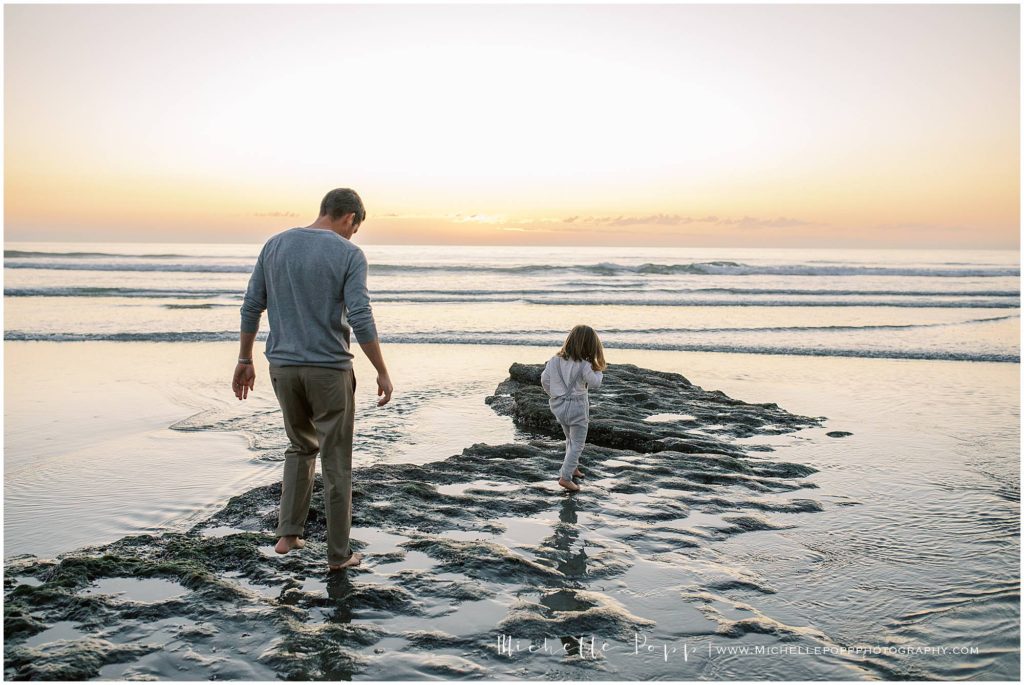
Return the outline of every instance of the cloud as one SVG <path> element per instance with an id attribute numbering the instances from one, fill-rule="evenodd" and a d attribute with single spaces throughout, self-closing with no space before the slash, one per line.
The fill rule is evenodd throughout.
<path id="1" fill-rule="evenodd" d="M 278 211 L 273 211 L 271 212 L 261 212 L 253 213 L 252 216 L 282 217 L 297 217 L 300 215 L 296 212 Z"/>
<path id="2" fill-rule="evenodd" d="M 813 222 L 791 217 L 760 218 L 747 215 L 739 218 L 722 218 L 716 215 L 709 215 L 696 217 L 676 214 L 621 215 L 611 216 L 574 215 L 562 218 L 550 217 L 515 219 L 506 215 L 468 214 L 456 213 L 425 215 L 413 214 L 399 215 L 394 213 L 385 215 L 390 218 L 447 220 L 459 223 L 479 223 L 492 225 L 502 231 L 563 232 L 611 232 L 623 227 L 634 226 L 684 226 L 695 224 L 718 226 L 732 226 L 740 228 L 786 228 L 813 225 L 827 225 L 827 222 Z"/>
<path id="3" fill-rule="evenodd" d="M 474 214 L 466 216 L 459 214 L 455 214 L 453 220 L 460 223 L 475 223 L 498 224 L 508 223 L 508 218 L 504 215 L 494 215 Z"/>
<path id="4" fill-rule="evenodd" d="M 897 223 L 875 224 L 873 229 L 886 231 L 895 230 L 903 230 L 908 229 L 918 231 L 924 231 L 928 230 L 942 232 L 968 232 L 972 230 L 971 227 L 960 225 L 944 225 L 928 223 L 914 222 Z"/>
<path id="5" fill-rule="evenodd" d="M 651 214 L 647 215 L 589 216 L 574 215 L 561 220 L 562 227 L 554 230 L 570 232 L 581 231 L 604 232 L 630 226 L 647 227 L 682 226 L 694 225 L 731 226 L 742 228 L 786 228 L 813 225 L 825 225 L 826 222 L 812 222 L 791 217 L 758 218 L 747 215 L 739 218 L 722 218 L 712 215 L 698 217 L 675 214 Z M 530 226 L 537 230 L 551 231 L 550 224 L 558 219 L 541 219 L 515 222 L 518 227 Z"/>
<path id="6" fill-rule="evenodd" d="M 505 215 L 491 215 L 478 213 L 468 214 L 460 212 L 437 214 L 430 214 L 408 213 L 402 214 L 392 212 L 379 215 L 379 216 L 391 219 L 408 220 L 414 219 L 418 220 L 427 219 L 431 220 L 448 221 L 459 223 L 483 223 L 494 224 L 507 223 L 511 220 Z"/>
<path id="7" fill-rule="evenodd" d="M 605 217 L 587 217 L 586 221 L 597 224 L 604 224 L 614 226 L 647 225 L 673 225 L 671 226 L 684 225 L 701 221 L 701 220 L 686 216 L 682 216 L 674 214 L 653 214 L 651 215 L 629 216 Z"/>
<path id="8" fill-rule="evenodd" d="M 741 219 L 728 220 L 724 219 L 716 221 L 717 224 L 733 224 L 746 227 L 764 227 L 781 228 L 810 225 L 821 225 L 825 222 L 810 222 L 794 218 L 786 217 L 778 217 L 771 219 L 760 219 L 748 216 L 745 216 Z"/>
<path id="9" fill-rule="evenodd" d="M 733 219 L 726 219 L 715 216 L 695 217 L 672 214 L 653 214 L 649 215 L 589 217 L 582 218 L 575 216 L 563 220 L 568 223 L 589 223 L 597 225 L 623 226 L 636 225 L 660 225 L 679 226 L 697 223 L 701 224 L 732 225 L 744 227 L 770 227 L 777 228 L 808 225 L 813 222 L 787 217 L 779 217 L 768 219 L 762 219 L 749 216 Z"/>

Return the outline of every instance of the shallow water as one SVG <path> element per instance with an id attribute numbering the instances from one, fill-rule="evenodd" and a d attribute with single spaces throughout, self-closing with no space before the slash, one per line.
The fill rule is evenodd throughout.
<path id="1" fill-rule="evenodd" d="M 317 545 L 282 559 L 264 542 L 259 557 L 278 569 L 272 579 L 230 570 L 220 576 L 246 593 L 249 619 L 211 634 L 204 624 L 217 618 L 168 616 L 145 626 L 105 629 L 130 644 L 167 643 L 163 651 L 129 655 L 103 667 L 100 676 L 274 678 L 282 666 L 272 657 L 284 648 L 266 612 L 284 611 L 307 628 L 362 627 L 383 631 L 363 644 L 345 641 L 330 665 L 306 666 L 321 677 L 372 679 L 482 677 L 561 679 L 1018 679 L 1019 668 L 1019 366 L 1015 364 L 622 351 L 611 360 L 682 373 L 694 383 L 748 402 L 774 402 L 793 413 L 829 417 L 823 427 L 736 440 L 775 448 L 759 458 L 809 465 L 818 471 L 798 480 L 809 487 L 770 494 L 724 485 L 673 513 L 691 495 L 676 489 L 617 491 L 643 474 L 654 457 L 624 454 L 595 463 L 582 496 L 565 497 L 552 481 L 526 482 L 495 472 L 436 486 L 438 496 L 469 496 L 462 515 L 486 516 L 491 529 L 462 525 L 454 511 L 430 534 L 359 524 L 352 531 L 366 557 L 363 568 L 343 578 L 327 578 L 295 564 L 321 565 Z M 277 481 L 283 440 L 272 397 L 258 392 L 243 404 L 228 395 L 223 344 L 49 343 L 6 343 L 10 373 L 7 391 L 8 465 L 36 456 L 36 469 L 7 471 L 5 556 L 32 551 L 44 555 L 146 529 L 181 506 L 180 492 L 165 486 L 195 472 L 194 511 L 178 512 L 169 529 L 184 530 L 249 486 Z M 542 362 L 551 351 L 542 347 L 387 346 L 398 391 L 388 412 L 373 409 L 372 376 L 361 361 L 358 465 L 378 467 L 383 478 L 402 478 L 398 462 L 431 466 L 475 442 L 499 444 L 528 438 L 484 403 L 512 361 Z M 142 407 L 151 393 L 167 401 L 151 413 L 113 412 L 92 429 L 118 434 L 116 416 L 139 422 L 132 435 L 172 435 L 197 450 L 185 470 L 150 460 L 146 437 L 130 438 L 118 454 L 120 488 L 103 489 L 102 450 L 83 451 L 91 423 L 67 395 L 88 390 L 66 382 L 66 367 L 40 361 L 75 359 L 110 382 L 105 407 Z M 56 623 L 31 639 L 40 647 L 90 632 L 73 621 Z M 87 490 L 95 496 L 77 502 L 53 495 L 42 510 L 30 507 L 45 485 L 57 493 Z M 66 549 L 42 550 L 37 530 L 40 510 Z M 596 637 L 596 650 L 567 657 L 561 649 L 582 633 Z M 765 501 L 810 500 L 820 504 L 820 512 L 764 508 Z M 42 387 L 59 388 L 31 405 L 24 367 Z M 215 523 L 202 534 L 227 541 L 245 529 Z M 40 406 L 77 429 L 57 432 L 41 421 Z M 112 595 L 112 602 L 152 603 L 137 590 Z M 500 635 L 517 638 L 524 651 L 498 653 Z M 169 592 L 155 597 L 156 605 L 192 606 Z M 137 389 L 123 381 L 144 366 L 152 371 Z M 918 653 L 917 649 L 977 648 L 974 654 Z M 31 450 L 48 433 L 62 450 Z M 528 653 L 524 646 L 546 639 L 552 651 Z M 515 503 L 540 508 L 533 514 L 516 514 Z M 452 564 L 464 552 L 472 565 Z"/>

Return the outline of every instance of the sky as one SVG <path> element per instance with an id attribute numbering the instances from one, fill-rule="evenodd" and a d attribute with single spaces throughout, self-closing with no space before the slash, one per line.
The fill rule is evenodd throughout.
<path id="1" fill-rule="evenodd" d="M 313 223 L 323 194 L 337 186 L 357 189 L 368 211 L 358 239 L 368 244 L 585 245 L 902 248 L 1020 248 L 1020 9 L 1018 4 L 658 5 L 8 5 L 4 5 L 4 241 L 260 242 L 281 229 Z"/>

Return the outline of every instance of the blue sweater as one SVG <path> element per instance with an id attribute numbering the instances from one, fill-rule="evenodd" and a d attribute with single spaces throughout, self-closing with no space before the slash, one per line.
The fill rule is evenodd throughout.
<path id="1" fill-rule="evenodd" d="M 358 342 L 363 343 L 378 339 L 366 284 L 367 262 L 362 250 L 350 241 L 327 229 L 300 227 L 286 230 L 273 236 L 264 244 L 251 275 L 241 308 L 241 332 L 258 332 L 262 312 L 266 309 L 270 328 L 264 353 L 269 363 L 276 365 L 310 365 L 344 369 L 352 368 L 350 333 L 354 332 Z"/>

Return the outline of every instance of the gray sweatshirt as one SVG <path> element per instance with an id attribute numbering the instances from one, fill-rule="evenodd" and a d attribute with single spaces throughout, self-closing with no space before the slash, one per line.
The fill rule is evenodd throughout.
<path id="1" fill-rule="evenodd" d="M 591 363 L 585 360 L 575 361 L 562 358 L 556 354 L 548 360 L 541 374 L 541 384 L 544 391 L 550 396 L 560 396 L 568 393 L 575 394 L 586 394 L 588 389 L 597 389 L 603 381 L 603 372 L 593 370 Z M 567 388 L 563 382 L 562 377 L 569 383 L 577 370 L 581 371 L 578 380 L 573 388 Z"/>
<path id="2" fill-rule="evenodd" d="M 366 284 L 367 260 L 359 247 L 331 230 L 298 226 L 276 234 L 264 244 L 251 275 L 241 308 L 241 332 L 258 332 L 262 312 L 266 309 L 270 328 L 264 354 L 272 365 L 311 365 L 342 369 L 352 368 L 350 333 L 354 331 L 357 342 L 364 343 L 378 339 Z"/>

